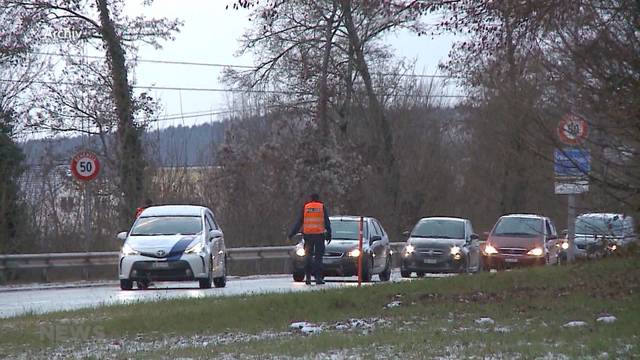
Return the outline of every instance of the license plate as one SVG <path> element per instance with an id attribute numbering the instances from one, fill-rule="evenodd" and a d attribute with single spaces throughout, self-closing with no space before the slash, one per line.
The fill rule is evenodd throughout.
<path id="1" fill-rule="evenodd" d="M 424 263 L 429 264 L 435 264 L 437 263 L 437 259 L 424 259 Z"/>
<path id="2" fill-rule="evenodd" d="M 155 262 L 152 264 L 152 268 L 160 269 L 169 268 L 169 263 L 165 262 Z"/>
<path id="3" fill-rule="evenodd" d="M 513 263 L 517 263 L 518 261 L 518 259 L 514 258 L 505 258 L 505 262 Z"/>

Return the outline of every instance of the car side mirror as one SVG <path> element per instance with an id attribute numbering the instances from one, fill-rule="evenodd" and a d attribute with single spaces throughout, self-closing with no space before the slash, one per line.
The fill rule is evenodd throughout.
<path id="1" fill-rule="evenodd" d="M 410 231 L 406 230 L 408 231 L 404 231 L 403 230 L 402 235 L 408 237 L 410 236 Z"/>
<path id="2" fill-rule="evenodd" d="M 120 241 L 125 241 L 127 238 L 128 232 L 124 231 L 125 232 L 121 232 L 117 234 L 117 239 L 122 240 Z"/>
<path id="3" fill-rule="evenodd" d="M 222 232 L 219 230 L 214 230 L 216 229 L 209 231 L 209 239 L 212 240 L 217 238 L 221 238 L 222 236 Z"/>
<path id="4" fill-rule="evenodd" d="M 469 238 L 472 241 L 478 241 L 480 238 L 478 234 L 472 233 Z"/>
<path id="5" fill-rule="evenodd" d="M 382 237 L 378 235 L 375 235 L 370 238 L 370 244 L 373 244 L 374 242 L 382 240 Z"/>
<path id="6" fill-rule="evenodd" d="M 568 229 L 563 229 L 560 234 L 561 234 L 562 237 L 567 237 L 568 233 Z"/>

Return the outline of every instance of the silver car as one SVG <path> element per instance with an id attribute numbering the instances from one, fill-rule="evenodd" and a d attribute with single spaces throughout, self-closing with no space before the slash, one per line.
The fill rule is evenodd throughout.
<path id="1" fill-rule="evenodd" d="M 626 247 L 630 244 L 637 241 L 634 224 L 632 217 L 621 214 L 609 213 L 588 213 L 577 216 L 575 224 L 575 242 L 576 256 L 581 257 L 596 257 L 604 255 Z"/>
<path id="2" fill-rule="evenodd" d="M 206 207 L 187 205 L 151 206 L 143 211 L 134 223 L 130 231 L 118 233 L 118 238 L 124 241 L 121 251 L 118 268 L 121 290 L 131 290 L 135 281 L 139 288 L 147 288 L 152 281 L 198 281 L 200 288 L 222 287 L 226 286 L 226 251 L 223 232 L 216 222 L 212 211 Z"/>

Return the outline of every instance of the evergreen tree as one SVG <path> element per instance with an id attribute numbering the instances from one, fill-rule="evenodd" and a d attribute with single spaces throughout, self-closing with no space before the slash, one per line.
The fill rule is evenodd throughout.
<path id="1" fill-rule="evenodd" d="M 23 207 L 19 196 L 19 192 L 18 180 L 24 170 L 23 161 L 25 157 L 22 151 L 14 141 L 13 136 L 14 113 L 0 109 L 0 253 L 6 253 L 17 252 L 20 247 L 20 240 L 21 231 L 24 227 Z"/>

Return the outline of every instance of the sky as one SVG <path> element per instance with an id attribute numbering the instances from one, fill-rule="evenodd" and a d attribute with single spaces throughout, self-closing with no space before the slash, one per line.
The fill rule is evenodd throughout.
<path id="1" fill-rule="evenodd" d="M 127 1 L 125 13 L 132 17 L 143 14 L 151 18 L 178 18 L 185 23 L 173 42 L 163 42 L 163 48 L 158 50 L 148 46 L 141 46 L 138 59 L 217 64 L 254 65 L 251 56 L 237 56 L 239 45 L 238 40 L 251 23 L 248 19 L 249 10 L 225 10 L 226 5 L 231 4 L 233 0 L 155 0 L 151 6 L 143 6 L 141 0 Z M 221 120 L 225 115 L 214 113 L 228 110 L 229 94 L 224 92 L 178 90 L 162 90 L 154 89 L 148 92 L 155 98 L 160 100 L 163 110 L 157 126 L 186 125 Z M 223 67 L 151 63 L 142 61 L 138 64 L 133 75 L 136 85 L 143 86 L 220 89 L 229 88 L 219 80 Z M 388 35 L 387 41 L 394 49 L 399 58 L 415 59 L 416 63 L 416 72 L 420 74 L 433 74 L 437 72 L 439 62 L 446 60 L 450 48 L 455 38 L 452 36 L 422 37 L 406 32 Z"/>

